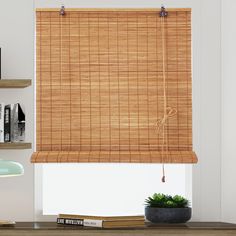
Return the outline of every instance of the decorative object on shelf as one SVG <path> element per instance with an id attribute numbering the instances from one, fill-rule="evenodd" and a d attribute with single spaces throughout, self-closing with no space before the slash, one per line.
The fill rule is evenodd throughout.
<path id="1" fill-rule="evenodd" d="M 19 163 L 18 162 L 10 161 L 0 160 L 0 177 L 8 177 L 19 176 L 24 174 L 24 170 L 23 166 Z M 2 220 L 0 220 L 0 225 L 14 225 L 15 223 L 14 221 Z"/>
<path id="2" fill-rule="evenodd" d="M 145 219 L 153 223 L 184 223 L 190 220 L 191 216 L 192 209 L 189 206 L 189 201 L 185 198 L 181 196 L 176 195 L 172 197 L 172 196 L 158 193 L 160 194 L 155 193 L 152 197 L 148 197 L 145 201 L 146 205 L 145 210 Z"/>
<path id="3" fill-rule="evenodd" d="M 18 103 L 14 104 L 12 104 L 11 121 L 11 141 L 13 142 L 17 142 L 24 141 L 25 139 L 25 113 L 24 106 Z"/>

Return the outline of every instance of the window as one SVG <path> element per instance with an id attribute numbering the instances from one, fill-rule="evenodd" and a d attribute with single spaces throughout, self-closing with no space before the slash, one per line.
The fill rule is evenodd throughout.
<path id="1" fill-rule="evenodd" d="M 43 164 L 43 192 L 42 203 L 43 215 L 56 215 L 60 213 L 69 213 L 90 215 L 128 215 L 143 214 L 144 210 L 144 199 L 148 196 L 158 191 L 171 194 L 180 194 L 186 196 L 191 200 L 191 177 L 190 166 L 182 165 L 173 165 L 171 164 L 166 166 L 167 180 L 165 184 L 160 181 L 161 177 L 161 165 L 157 164 L 149 165 L 151 164 L 87 164 L 83 163 L 77 164 L 72 163 L 56 164 Z"/>
<path id="2" fill-rule="evenodd" d="M 152 10 L 109 11 L 67 11 L 66 16 L 59 16 L 58 11 L 46 9 L 37 11 L 37 149 L 32 158 L 32 163 L 51 163 L 42 165 L 43 187 L 42 209 L 45 215 L 68 213 L 111 215 L 138 214 L 143 213 L 143 202 L 146 197 L 156 191 L 184 195 L 191 199 L 191 168 L 184 165 L 166 165 L 167 184 L 161 183 L 161 164 L 123 164 L 123 162 L 150 163 L 194 163 L 198 160 L 192 149 L 191 75 L 191 11 L 187 9 L 172 10 L 166 22 L 166 56 L 168 105 L 176 108 L 178 112 L 176 116 L 168 121 L 167 133 L 168 137 L 168 151 L 163 160 L 161 138 L 155 131 L 154 125 L 163 113 L 163 86 L 161 25 L 158 11 Z M 94 164 L 85 162 L 119 162 L 119 164 L 110 164 L 104 163 Z M 96 201 L 92 202 L 93 192 L 97 195 Z M 112 205 L 108 199 L 112 198 L 117 204 Z"/>

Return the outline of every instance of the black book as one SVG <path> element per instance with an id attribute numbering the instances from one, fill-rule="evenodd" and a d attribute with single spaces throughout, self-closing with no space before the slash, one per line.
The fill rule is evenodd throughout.
<path id="1" fill-rule="evenodd" d="M 73 219 L 67 218 L 69 219 L 65 218 L 57 218 L 57 222 L 58 224 L 71 225 L 76 225 L 83 226 L 84 224 L 83 220 L 81 219 Z"/>
<path id="2" fill-rule="evenodd" d="M 6 107 L 5 105 L 4 112 L 4 142 L 11 142 L 11 107 L 12 106 L 8 105 Z"/>
<path id="3" fill-rule="evenodd" d="M 0 103 L 0 142 L 4 142 L 4 111 L 5 105 L 4 103 Z"/>

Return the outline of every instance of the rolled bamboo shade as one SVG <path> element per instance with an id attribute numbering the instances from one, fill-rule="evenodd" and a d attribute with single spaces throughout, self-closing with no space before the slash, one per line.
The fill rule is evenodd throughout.
<path id="1" fill-rule="evenodd" d="M 166 52 L 167 104 L 177 110 L 177 114 L 167 121 L 166 129 L 167 141 L 163 160 L 162 145 L 160 134 L 156 132 L 155 123 L 163 114 L 162 46 L 159 10 L 155 9 L 67 9 L 64 16 L 59 15 L 59 9 L 38 9 L 36 13 L 37 31 L 37 148 L 31 159 L 32 163 L 63 162 L 126 162 L 149 163 L 197 163 L 197 158 L 192 149 L 192 96 L 191 73 L 191 9 L 171 9 L 165 23 Z"/>

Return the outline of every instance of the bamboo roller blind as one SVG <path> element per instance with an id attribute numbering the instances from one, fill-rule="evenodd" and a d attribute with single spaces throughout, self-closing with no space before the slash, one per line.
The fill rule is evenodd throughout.
<path id="1" fill-rule="evenodd" d="M 47 9 L 38 9 L 36 13 L 37 21 L 37 149 L 30 160 L 34 163 L 53 162 L 127 162 L 150 163 L 197 163 L 197 158 L 192 149 L 192 115 L 191 56 L 191 9 L 172 9 L 165 20 L 166 54 L 167 101 L 168 105 L 177 109 L 177 114 L 167 121 L 167 150 L 162 157 L 161 152 L 161 141 L 160 136 L 155 129 L 155 123 L 163 114 L 162 46 L 159 10 L 151 9 L 81 9 L 67 10 L 64 16 L 59 16 L 59 10 Z"/>

